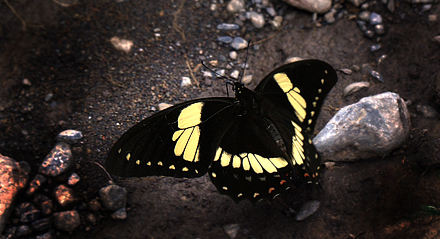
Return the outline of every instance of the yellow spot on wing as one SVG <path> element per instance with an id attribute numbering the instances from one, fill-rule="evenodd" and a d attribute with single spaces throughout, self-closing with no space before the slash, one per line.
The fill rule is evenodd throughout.
<path id="1" fill-rule="evenodd" d="M 175 141 L 181 136 L 184 131 L 185 130 L 179 130 L 175 131 L 172 137 L 172 140 Z"/>
<path id="2" fill-rule="evenodd" d="M 140 160 L 136 160 L 136 164 L 139 165 L 140 165 Z"/>
<path id="3" fill-rule="evenodd" d="M 186 129 L 181 136 L 177 141 L 174 150 L 174 152 L 176 156 L 181 156 L 189 139 L 191 135 L 191 130 L 187 129 Z"/>
<path id="4" fill-rule="evenodd" d="M 277 171 L 276 167 L 274 166 L 268 158 L 263 157 L 259 155 L 255 155 L 257 159 L 263 168 L 269 173 L 273 173 Z"/>
<path id="5" fill-rule="evenodd" d="M 224 186 L 224 187 L 221 188 L 224 190 L 228 190 L 228 188 Z"/>
<path id="6" fill-rule="evenodd" d="M 281 168 L 285 167 L 289 164 L 288 163 L 285 159 L 281 158 L 270 158 L 270 161 L 276 166 L 274 167 Z"/>
<path id="7" fill-rule="evenodd" d="M 250 165 L 248 157 L 244 157 L 243 160 L 243 168 L 245 171 L 249 171 L 250 169 Z"/>
<path id="8" fill-rule="evenodd" d="M 218 161 L 222 151 L 222 148 L 219 147 L 216 152 L 214 159 L 214 161 Z"/>
<path id="9" fill-rule="evenodd" d="M 121 148 L 119 148 L 118 151 L 118 153 L 121 153 Z"/>
<path id="10" fill-rule="evenodd" d="M 183 167 L 182 170 L 182 171 L 186 171 L 184 172 L 189 171 L 187 167 Z"/>
<path id="11" fill-rule="evenodd" d="M 157 164 L 160 166 L 163 166 L 163 164 L 160 160 Z"/>
<path id="12" fill-rule="evenodd" d="M 149 161 L 147 164 L 147 166 L 151 166 L 151 162 Z"/>
<path id="13" fill-rule="evenodd" d="M 288 76 L 284 73 L 278 73 L 273 76 L 275 80 L 279 86 L 287 96 L 290 104 L 294 108 L 295 112 L 300 120 L 302 121 L 305 119 L 306 115 L 306 110 L 305 110 L 307 106 L 305 99 L 301 96 L 300 91 L 300 89 L 296 87 L 294 88 L 292 83 Z"/>
<path id="14" fill-rule="evenodd" d="M 233 168 L 240 168 L 241 162 L 241 158 L 235 155 L 233 158 L 233 160 L 232 164 Z"/>
<path id="15" fill-rule="evenodd" d="M 250 164 L 251 165 L 253 170 L 257 173 L 263 173 L 263 170 L 257 159 L 254 154 L 248 154 L 248 156 Z"/>
<path id="16" fill-rule="evenodd" d="M 195 126 L 201 123 L 201 113 L 203 104 L 202 102 L 198 102 L 190 105 L 185 108 L 181 111 L 179 116 L 178 119 L 178 126 L 180 129 L 184 129 Z"/>
<path id="17" fill-rule="evenodd" d="M 174 170 L 176 168 L 174 167 L 176 166 L 172 165 L 168 168 Z"/>
<path id="18" fill-rule="evenodd" d="M 184 160 L 192 162 L 195 161 L 198 147 L 200 135 L 200 130 L 198 126 L 193 128 L 190 138 L 189 138 L 184 151 L 183 158 Z"/>
<path id="19" fill-rule="evenodd" d="M 260 195 L 258 194 L 260 193 L 254 193 L 253 197 L 255 198 Z"/>
<path id="20" fill-rule="evenodd" d="M 215 179 L 216 175 L 213 171 L 211 175 L 213 176 L 211 177 L 214 177 Z"/>
<path id="21" fill-rule="evenodd" d="M 129 152 L 126 156 L 127 161 L 129 161 L 131 156 L 131 154 Z"/>
<path id="22" fill-rule="evenodd" d="M 221 166 L 224 167 L 228 166 L 230 163 L 231 157 L 232 155 L 224 151 L 221 156 L 220 158 L 221 162 Z"/>

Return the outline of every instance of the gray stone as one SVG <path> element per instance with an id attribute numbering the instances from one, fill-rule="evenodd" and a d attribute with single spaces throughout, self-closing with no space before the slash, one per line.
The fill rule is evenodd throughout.
<path id="1" fill-rule="evenodd" d="M 23 237 L 28 235 L 32 233 L 32 230 L 30 226 L 28 225 L 22 225 L 18 226 L 18 227 L 16 231 L 16 234 L 14 234 L 18 237 Z"/>
<path id="2" fill-rule="evenodd" d="M 232 42 L 230 46 L 236 50 L 240 50 L 244 49 L 248 46 L 248 42 L 244 39 L 240 37 L 235 37 Z"/>
<path id="3" fill-rule="evenodd" d="M 111 214 L 111 218 L 117 220 L 124 220 L 128 217 L 127 216 L 126 208 L 124 207 L 119 209 L 118 210 Z"/>
<path id="4" fill-rule="evenodd" d="M 438 115 L 438 113 L 435 108 L 432 107 L 428 105 L 416 105 L 416 109 L 418 113 L 422 115 L 425 118 L 436 118 Z"/>
<path id="5" fill-rule="evenodd" d="M 351 162 L 376 157 L 382 157 L 388 154 L 405 142 L 409 134 L 410 126 L 409 112 L 405 103 L 396 93 L 387 92 L 377 95 L 363 98 L 357 103 L 345 107 L 338 111 L 336 115 L 332 118 L 320 133 L 315 137 L 314 142 L 324 161 L 342 161 Z"/>
<path id="6" fill-rule="evenodd" d="M 121 208 L 126 206 L 127 194 L 127 192 L 125 188 L 117 185 L 110 185 L 100 189 L 99 194 L 99 196 L 104 207 L 112 211 L 115 211 Z"/>
<path id="7" fill-rule="evenodd" d="M 293 6 L 310 12 L 322 14 L 328 12 L 330 9 L 332 5 L 332 1 L 330 0 L 282 0 Z"/>
<path id="8" fill-rule="evenodd" d="M 73 165 L 73 160 L 72 153 L 70 145 L 64 142 L 58 142 L 48 155 L 46 157 L 42 164 L 40 165 L 39 172 L 40 173 L 47 176 L 55 177 L 63 173 Z"/>
<path id="9" fill-rule="evenodd" d="M 370 14 L 372 14 L 368 11 L 363 11 L 359 13 L 358 16 L 359 19 L 365 22 L 370 20 Z"/>
<path id="10" fill-rule="evenodd" d="M 23 189 L 27 183 L 28 177 L 27 173 L 23 171 L 23 170 L 17 162 L 11 158 L 4 156 L 0 154 L 0 235 L 1 235 L 12 211 L 14 201 L 19 191 Z"/>
<path id="11" fill-rule="evenodd" d="M 344 96 L 346 97 L 352 94 L 361 90 L 361 89 L 370 87 L 370 83 L 365 81 L 361 82 L 356 82 L 351 84 L 346 87 L 345 88 L 343 92 Z"/>
<path id="12" fill-rule="evenodd" d="M 231 0 L 227 5 L 226 10 L 230 13 L 236 13 L 245 8 L 245 5 L 244 0 Z"/>
<path id="13" fill-rule="evenodd" d="M 382 17 L 381 15 L 374 12 L 373 11 L 370 15 L 370 24 L 372 25 L 381 24 L 382 22 Z"/>
<path id="14" fill-rule="evenodd" d="M 83 138 L 82 132 L 81 131 L 69 129 L 70 130 L 65 130 L 58 134 L 57 139 L 60 141 L 62 141 L 70 144 L 74 144 L 78 142 L 79 140 Z"/>
<path id="15" fill-rule="evenodd" d="M 76 184 L 80 181 L 80 176 L 78 174 L 74 173 L 72 173 L 69 177 L 67 183 L 70 186 L 72 186 Z"/>
<path id="16" fill-rule="evenodd" d="M 241 27 L 240 26 L 236 24 L 226 23 L 222 23 L 218 25 L 217 28 L 219 30 L 237 30 Z"/>
<path id="17" fill-rule="evenodd" d="M 51 225 L 52 220 L 51 217 L 47 217 L 35 221 L 31 223 L 32 227 L 35 231 L 41 231 L 49 229 Z"/>
<path id="18" fill-rule="evenodd" d="M 217 38 L 217 41 L 227 44 L 230 44 L 232 42 L 233 38 L 229 36 L 221 36 Z"/>
<path id="19" fill-rule="evenodd" d="M 317 211 L 320 205 L 319 201 L 313 200 L 311 201 L 309 201 L 304 204 L 295 216 L 295 220 L 298 221 L 302 221 L 306 219 L 306 218 L 310 216 Z"/>
<path id="20" fill-rule="evenodd" d="M 257 28 L 263 28 L 265 23 L 264 16 L 261 14 L 254 11 L 251 11 L 250 14 L 250 19 L 253 25 Z"/>
<path id="21" fill-rule="evenodd" d="M 73 211 L 65 211 L 56 213 L 55 212 L 53 216 L 54 218 L 54 223 L 56 228 L 62 230 L 70 232 L 74 231 L 76 228 L 80 226 L 81 222 L 79 214 L 76 210 L 71 210 Z"/>
<path id="22" fill-rule="evenodd" d="M 27 196 L 33 195 L 40 187 L 40 186 L 46 182 L 46 178 L 42 175 L 41 174 L 37 174 L 32 181 L 31 181 L 27 190 L 26 193 Z"/>
<path id="23" fill-rule="evenodd" d="M 236 238 L 240 229 L 240 225 L 239 224 L 235 224 L 231 223 L 223 226 L 223 229 L 226 234 L 232 239 Z"/>

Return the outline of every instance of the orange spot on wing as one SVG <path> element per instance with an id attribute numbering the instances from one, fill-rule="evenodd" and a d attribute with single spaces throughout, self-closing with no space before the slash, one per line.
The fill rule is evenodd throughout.
<path id="1" fill-rule="evenodd" d="M 282 185 L 287 182 L 285 180 L 281 180 L 280 183 L 280 185 Z"/>
<path id="2" fill-rule="evenodd" d="M 307 172 L 306 174 L 305 172 L 304 177 L 309 177 L 310 176 Z"/>
<path id="3" fill-rule="evenodd" d="M 273 187 L 271 188 L 269 188 L 269 194 L 275 190 Z"/>

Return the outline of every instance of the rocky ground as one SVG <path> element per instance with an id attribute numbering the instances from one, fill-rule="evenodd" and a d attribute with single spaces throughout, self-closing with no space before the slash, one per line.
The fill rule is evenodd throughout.
<path id="1" fill-rule="evenodd" d="M 370 1 L 360 7 L 344 1 L 333 2 L 334 6 L 338 4 L 334 22 L 319 15 L 315 20 L 311 13 L 296 9 L 278 1 L 269 2 L 276 12 L 285 19 L 279 29 L 273 27 L 266 6 L 260 9 L 267 22 L 263 28 L 226 11 L 226 3 L 199 0 L 175 1 L 81 1 L 67 8 L 51 1 L 8 1 L 0 2 L 0 153 L 20 161 L 27 161 L 35 174 L 42 161 L 56 143 L 55 135 L 66 129 L 80 130 L 85 138 L 72 148 L 77 161 L 76 172 L 82 179 L 74 186 L 84 205 L 97 198 L 99 189 L 108 183 L 109 177 L 96 163 L 102 164 L 110 147 L 119 136 L 135 123 L 157 111 L 160 103 L 173 104 L 193 98 L 226 95 L 225 80 L 204 76 L 200 61 L 212 62 L 208 66 L 215 70 L 225 69 L 227 75 L 240 68 L 247 52 L 239 49 L 236 61 L 230 58 L 231 46 L 216 40 L 221 36 L 241 37 L 252 42 L 248 57 L 246 75 L 252 74 L 253 80 L 248 88 L 253 88 L 268 73 L 291 57 L 323 59 L 337 69 L 353 69 L 353 73 L 348 75 L 338 71 L 339 81 L 327 98 L 315 130 L 319 132 L 339 108 L 358 101 L 362 97 L 389 91 L 396 92 L 407 102 L 411 117 L 411 133 L 405 144 L 389 155 L 353 163 L 337 163 L 322 174 L 322 189 L 301 187 L 286 194 L 281 205 L 273 206 L 266 203 L 252 204 L 248 202 L 235 203 L 227 197 L 219 194 L 206 176 L 198 179 L 179 179 L 158 177 L 117 181 L 128 188 L 128 218 L 124 221 L 112 220 L 109 212 L 96 211 L 97 221 L 94 225 L 85 221 L 72 233 L 58 232 L 58 238 L 231 238 L 224 232 L 239 228 L 237 238 L 436 238 L 439 234 L 438 204 L 440 195 L 438 163 L 440 130 L 437 113 L 440 100 L 439 76 L 440 44 L 435 38 L 439 33 L 440 10 L 435 3 L 415 1 L 396 1 L 394 13 L 382 1 Z M 373 11 L 381 15 L 386 32 L 381 36 L 365 37 L 367 29 L 361 30 L 357 21 L 362 10 Z M 316 213 L 301 223 L 286 215 L 285 208 L 299 209 L 303 203 L 311 199 L 320 201 L 321 206 Z M 343 97 L 343 90 L 349 83 L 368 80 L 370 87 L 347 97 Z M 133 47 L 128 53 L 115 49 L 110 40 L 115 36 L 133 41 Z M 360 70 L 366 62 L 383 77 L 383 83 Z M 216 29 L 220 23 L 239 23 L 239 29 L 226 31 Z M 183 76 L 191 78 L 192 86 L 181 86 Z M 259 10 L 248 1 L 247 10 Z M 372 52 L 370 46 L 380 44 L 380 49 Z M 82 218 L 89 210 L 83 207 Z"/>

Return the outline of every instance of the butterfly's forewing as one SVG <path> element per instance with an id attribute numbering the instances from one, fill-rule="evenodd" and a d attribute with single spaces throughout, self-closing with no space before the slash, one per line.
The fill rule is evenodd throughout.
<path id="1" fill-rule="evenodd" d="M 320 158 L 309 136 L 313 131 L 316 121 L 324 100 L 327 94 L 337 82 L 337 76 L 333 68 L 327 63 L 317 60 L 306 60 L 285 65 L 278 68 L 269 74 L 256 88 L 255 92 L 262 97 L 265 104 L 269 109 L 266 114 L 279 130 L 282 137 L 285 143 L 293 164 L 297 171 L 300 178 L 309 183 L 316 183 L 319 181 L 320 163 Z"/>
<path id="2" fill-rule="evenodd" d="M 214 159 L 208 171 L 211 180 L 221 194 L 229 195 L 236 203 L 243 199 L 247 199 L 254 203 L 264 198 L 271 200 L 276 196 L 282 193 L 288 188 L 292 186 L 290 178 L 292 175 L 292 168 L 288 161 L 285 153 L 282 149 L 282 143 L 278 143 L 275 139 L 279 138 L 279 134 L 277 130 L 269 131 L 268 128 L 274 127 L 272 123 L 263 117 L 260 118 L 252 114 L 243 114 L 234 116 L 232 126 L 228 129 L 216 151 Z"/>
<path id="3" fill-rule="evenodd" d="M 282 106 L 284 106 L 286 110 L 290 110 L 295 113 L 298 119 L 309 133 L 313 133 L 314 127 L 325 97 L 337 82 L 337 76 L 335 71 L 328 63 L 318 60 L 305 60 L 284 65 L 278 68 L 265 77 L 254 91 L 265 98 L 275 102 Z"/>
<path id="4" fill-rule="evenodd" d="M 106 169 L 113 175 L 129 177 L 138 177 L 154 175 L 160 175 L 178 177 L 200 177 L 206 173 L 213 157 L 217 146 L 225 131 L 232 122 L 223 119 L 232 117 L 236 104 L 236 100 L 232 98 L 207 98 L 188 101 L 164 110 L 138 123 L 121 136 L 111 149 L 106 160 Z"/>

